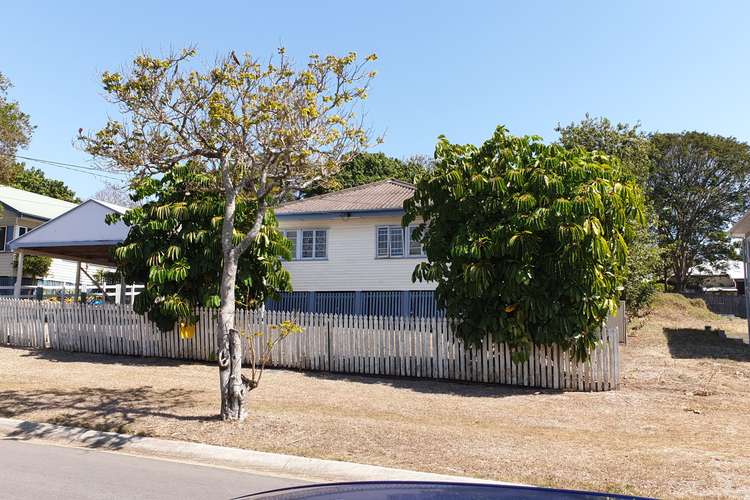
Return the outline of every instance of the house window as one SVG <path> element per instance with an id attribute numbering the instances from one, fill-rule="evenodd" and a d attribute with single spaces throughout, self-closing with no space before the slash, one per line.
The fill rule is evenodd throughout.
<path id="1" fill-rule="evenodd" d="M 2 252 L 6 251 L 6 244 L 7 226 L 0 226 L 0 252 Z"/>
<path id="2" fill-rule="evenodd" d="M 319 260 L 327 258 L 327 230 L 320 229 L 284 230 L 283 235 L 292 242 L 292 258 L 296 260 Z"/>
<path id="3" fill-rule="evenodd" d="M 391 226 L 389 229 L 389 257 L 403 257 L 404 253 L 404 229 L 400 227 L 396 226 Z"/>
<path id="4" fill-rule="evenodd" d="M 389 241 L 388 236 L 389 232 L 389 228 L 387 227 L 377 227 L 377 234 L 376 238 L 377 242 L 377 248 L 376 253 L 377 257 L 384 258 L 389 256 Z"/>
<path id="5" fill-rule="evenodd" d="M 376 228 L 376 258 L 389 258 L 420 257 L 425 255 L 422 246 L 419 242 L 412 240 L 412 234 L 416 226 L 409 226 L 407 229 L 400 226 L 381 226 Z"/>
<path id="6" fill-rule="evenodd" d="M 29 228 L 27 227 L 22 226 L 18 226 L 18 235 L 17 237 L 23 236 L 25 234 L 29 231 Z"/>

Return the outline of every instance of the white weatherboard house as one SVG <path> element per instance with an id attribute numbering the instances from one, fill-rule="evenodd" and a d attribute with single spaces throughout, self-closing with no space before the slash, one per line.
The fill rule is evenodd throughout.
<path id="1" fill-rule="evenodd" d="M 434 283 L 412 282 L 411 276 L 416 265 L 425 258 L 420 244 L 411 240 L 412 227 L 404 228 L 400 224 L 404 212 L 402 203 L 413 196 L 415 187 L 411 184 L 395 180 L 385 180 L 284 204 L 275 211 L 281 229 L 294 246 L 294 259 L 284 264 L 291 274 L 293 290 L 298 291 L 328 292 L 363 291 L 403 291 L 434 290 Z"/>

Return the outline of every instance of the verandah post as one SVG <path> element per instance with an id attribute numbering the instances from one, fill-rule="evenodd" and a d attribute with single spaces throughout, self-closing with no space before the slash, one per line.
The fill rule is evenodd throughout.
<path id="1" fill-rule="evenodd" d="M 14 299 L 21 299 L 21 290 L 23 274 L 23 270 L 24 254 L 23 250 L 19 250 L 17 256 L 18 254 L 18 259 L 16 275 L 16 279 L 14 285 Z"/>

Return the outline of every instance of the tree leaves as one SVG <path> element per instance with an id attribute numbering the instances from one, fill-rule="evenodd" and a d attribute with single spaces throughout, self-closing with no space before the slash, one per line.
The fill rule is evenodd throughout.
<path id="1" fill-rule="evenodd" d="M 193 311 L 194 306 L 218 307 L 220 303 L 219 287 L 223 263 L 220 239 L 221 224 L 216 224 L 224 209 L 221 194 L 191 193 L 188 188 L 205 180 L 206 173 L 197 165 L 187 166 L 183 165 L 162 177 L 145 183 L 134 181 L 135 199 L 149 198 L 145 205 L 130 210 L 120 217 L 111 217 L 109 223 L 121 218 L 130 228 L 127 239 L 113 251 L 119 269 L 129 281 L 145 283 L 145 291 L 136 298 L 134 307 L 137 312 L 148 315 L 163 330 L 170 330 L 177 321 L 194 322 Z M 281 262 L 281 258 L 289 258 L 291 244 L 278 232 L 272 212 L 268 212 L 259 236 L 240 260 L 236 291 L 239 302 L 247 307 L 256 306 L 279 291 L 290 289 L 290 279 Z M 237 203 L 236 225 L 238 234 L 254 222 L 256 207 L 252 200 L 240 197 Z"/>
<path id="2" fill-rule="evenodd" d="M 443 136 L 436 146 L 434 170 L 418 177 L 416 194 L 405 205 L 404 225 L 419 219 L 430 222 L 419 237 L 428 255 L 428 262 L 418 264 L 412 279 L 437 282 L 437 300 L 450 316 L 459 319 L 457 334 L 469 343 L 480 343 L 486 334 L 517 349 L 521 360 L 532 343 L 556 343 L 580 359 L 585 358 L 609 312 L 616 306 L 624 277 L 627 248 L 624 237 L 632 221 L 640 216 L 642 202 L 638 187 L 624 175 L 617 160 L 604 155 L 542 143 L 540 138 L 512 136 L 501 126 L 480 148 L 451 144 Z"/>

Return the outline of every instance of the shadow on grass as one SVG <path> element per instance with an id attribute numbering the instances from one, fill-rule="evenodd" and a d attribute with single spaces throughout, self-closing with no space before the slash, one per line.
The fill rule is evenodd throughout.
<path id="1" fill-rule="evenodd" d="M 131 426 L 136 420 L 149 416 L 158 417 L 178 424 L 185 421 L 203 421 L 216 420 L 218 416 L 181 415 L 177 410 L 190 408 L 194 405 L 190 391 L 180 389 L 172 389 L 165 391 L 155 391 L 149 385 L 125 390 L 85 387 L 75 391 L 57 390 L 10 390 L 0 391 L 0 416 L 11 418 L 23 418 L 35 412 L 53 412 L 54 416 L 45 420 L 52 424 L 111 432 L 132 434 L 134 430 Z M 50 430 L 41 425 L 23 427 L 9 437 L 19 439 L 37 437 L 43 437 Z M 106 436 L 102 445 L 113 446 Z"/>
<path id="2" fill-rule="evenodd" d="M 454 395 L 467 397 L 498 398 L 518 396 L 562 394 L 563 390 L 522 387 L 484 383 L 421 379 L 404 378 L 374 375 L 358 375 L 321 372 L 300 372 L 309 377 L 322 380 L 342 381 L 366 384 L 387 386 L 427 394 Z"/>
<path id="3" fill-rule="evenodd" d="M 684 359 L 724 359 L 743 362 L 750 362 L 750 347 L 739 340 L 724 337 L 715 331 L 686 328 L 682 329 L 664 328 L 664 332 L 670 353 L 673 358 Z"/>

